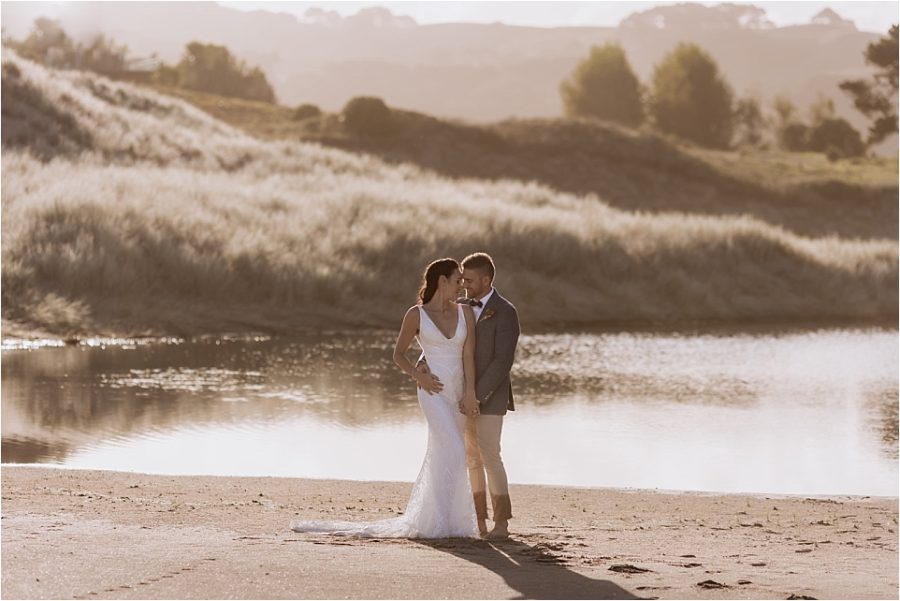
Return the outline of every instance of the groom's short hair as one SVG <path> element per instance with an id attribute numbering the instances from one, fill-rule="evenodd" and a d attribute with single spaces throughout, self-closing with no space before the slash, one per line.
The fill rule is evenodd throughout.
<path id="1" fill-rule="evenodd" d="M 495 267 L 492 258 L 486 252 L 478 252 L 468 255 L 462 262 L 463 269 L 477 269 L 482 271 L 490 277 L 491 281 L 494 279 L 495 273 Z"/>

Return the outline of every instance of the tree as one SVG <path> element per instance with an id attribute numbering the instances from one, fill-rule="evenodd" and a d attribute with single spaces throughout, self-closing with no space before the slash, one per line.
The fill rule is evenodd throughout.
<path id="1" fill-rule="evenodd" d="M 395 125 L 393 115 L 390 109 L 381 98 L 373 97 L 353 97 L 345 106 L 342 111 L 342 117 L 345 125 L 351 132 L 357 135 L 372 137 L 379 137 L 388 135 L 393 131 Z"/>
<path id="2" fill-rule="evenodd" d="M 44 17 L 39 17 L 34 22 L 31 31 L 24 41 L 18 42 L 12 42 L 11 46 L 24 58 L 55 68 L 71 68 L 75 66 L 76 46 L 57 21 Z"/>
<path id="3" fill-rule="evenodd" d="M 801 121 L 797 108 L 791 100 L 783 93 L 773 98 L 772 105 L 775 115 L 774 132 L 776 141 L 779 147 L 790 152 L 801 152 L 806 150 L 809 136 L 809 127 Z"/>
<path id="4" fill-rule="evenodd" d="M 751 97 L 752 98 L 744 98 L 738 101 L 735 108 L 735 141 L 737 145 L 742 146 L 761 147 L 763 140 L 763 134 L 766 124 L 766 120 L 763 115 L 759 100 Z"/>
<path id="5" fill-rule="evenodd" d="M 693 141 L 702 146 L 726 149 L 731 141 L 734 127 L 732 106 L 733 96 L 730 86 L 719 74 L 717 65 L 711 57 L 697 45 L 681 42 L 674 50 L 664 57 L 654 70 L 651 87 L 649 110 L 656 125 L 660 130 Z"/>
<path id="6" fill-rule="evenodd" d="M 639 81 L 633 72 L 621 47 L 617 44 L 609 43 L 601 47 L 593 46 L 588 57 L 578 64 L 569 79 L 562 81 L 560 89 L 566 115 L 570 117 L 591 117 L 620 123 L 632 127 L 639 125 L 644 117 L 641 100 L 641 90 Z"/>
<path id="7" fill-rule="evenodd" d="M 269 83 L 265 74 L 259 67 L 254 67 L 244 74 L 243 81 L 243 92 L 242 97 L 257 100 L 274 104 L 277 100 L 273 89 Z"/>
<path id="8" fill-rule="evenodd" d="M 56 21 L 40 16 L 34 22 L 32 30 L 26 39 L 20 42 L 9 40 L 5 41 L 23 57 L 54 68 L 88 70 L 104 74 L 112 74 L 124 70 L 127 60 L 128 51 L 127 46 L 117 46 L 113 40 L 101 35 L 95 36 L 88 44 L 76 44 Z"/>
<path id="9" fill-rule="evenodd" d="M 111 40 L 102 35 L 97 35 L 88 45 L 79 45 L 78 51 L 79 63 L 78 67 L 100 73 L 117 73 L 123 71 L 126 67 L 128 50 L 126 45 L 118 46 Z"/>
<path id="10" fill-rule="evenodd" d="M 186 47 L 181 61 L 175 66 L 179 86 L 204 92 L 271 103 L 275 103 L 275 95 L 263 72 L 257 67 L 251 68 L 231 55 L 230 51 L 224 46 L 191 42 Z M 169 75 L 164 74 L 159 77 L 163 79 Z"/>
<path id="11" fill-rule="evenodd" d="M 848 80 L 839 84 L 840 89 L 853 96 L 855 108 L 872 121 L 869 130 L 868 145 L 876 144 L 898 131 L 897 99 L 898 95 L 898 35 L 898 25 L 892 25 L 887 36 L 868 45 L 864 55 L 867 64 L 877 68 L 872 81 L 860 80 Z"/>
<path id="12" fill-rule="evenodd" d="M 775 112 L 777 120 L 775 127 L 782 128 L 794 121 L 797 115 L 797 111 L 796 107 L 793 103 L 787 96 L 780 94 L 775 97 L 772 102 L 772 107 Z"/>
<path id="13" fill-rule="evenodd" d="M 783 129 L 778 131 L 778 138 L 779 146 L 785 150 L 792 152 L 803 152 L 807 149 L 810 132 L 810 128 L 806 125 L 798 121 L 788 123 Z"/>
<path id="14" fill-rule="evenodd" d="M 836 112 L 833 100 L 819 93 L 816 100 L 810 106 L 808 110 L 811 124 L 814 127 L 827 120 L 835 118 Z"/>
<path id="15" fill-rule="evenodd" d="M 660 6 L 632 14 L 621 22 L 620 27 L 624 29 L 640 29 L 659 32 L 659 30 L 678 31 L 689 33 L 695 32 L 700 28 L 707 30 L 730 31 L 738 31 L 750 29 L 773 29 L 776 25 L 768 19 L 765 9 L 753 5 L 741 4 L 721 3 L 714 6 L 705 6 L 701 4 L 684 2 L 674 5 Z"/>

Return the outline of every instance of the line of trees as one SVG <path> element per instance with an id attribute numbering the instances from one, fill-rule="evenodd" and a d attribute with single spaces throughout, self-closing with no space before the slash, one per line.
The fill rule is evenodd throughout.
<path id="1" fill-rule="evenodd" d="M 559 86 L 565 113 L 568 117 L 591 117 L 635 127 L 648 123 L 651 127 L 706 147 L 723 149 L 738 146 L 765 147 L 773 143 L 786 150 L 824 152 L 832 159 L 863 155 L 870 146 L 897 132 L 897 89 L 898 57 L 897 28 L 895 24 L 886 37 L 870 45 L 865 53 L 866 61 L 877 69 L 873 81 L 859 80 L 843 82 L 839 88 L 854 96 L 856 107 L 873 122 L 866 140 L 844 119 L 836 116 L 832 100 L 821 98 L 809 108 L 809 120 L 804 122 L 795 106 L 784 97 L 776 97 L 772 105 L 774 118 L 767 116 L 758 97 L 737 98 L 712 57 L 696 44 L 681 42 L 655 66 L 648 86 L 642 85 L 632 69 L 622 48 L 614 43 L 592 48 L 587 56 Z"/>
<path id="2" fill-rule="evenodd" d="M 830 98 L 821 97 L 808 108 L 808 120 L 804 120 L 796 106 L 786 96 L 777 96 L 773 102 L 775 117 L 773 124 L 775 138 L 779 146 L 786 150 L 796 152 L 808 151 L 824 153 L 831 159 L 864 155 L 867 147 L 860 134 L 845 120 L 836 116 L 834 104 Z"/>
<path id="3" fill-rule="evenodd" d="M 160 63 L 149 74 L 149 80 L 159 84 L 189 89 L 226 96 L 275 103 L 276 95 L 265 74 L 259 67 L 249 65 L 233 56 L 225 46 L 195 42 L 188 43 L 179 62 L 173 66 Z M 76 43 L 55 20 L 41 17 L 35 20 L 31 32 L 24 40 L 4 39 L 3 43 L 16 51 L 23 57 L 53 68 L 87 70 L 113 78 L 128 77 L 130 63 L 127 45 L 118 45 L 101 34 L 86 43 Z"/>
<path id="4" fill-rule="evenodd" d="M 86 43 L 77 43 L 69 36 L 56 21 L 45 17 L 40 17 L 35 20 L 31 31 L 25 39 L 20 41 L 4 38 L 3 44 L 13 49 L 25 58 L 53 68 L 86 70 L 102 73 L 114 73 L 126 69 L 128 49 L 125 45 L 117 45 L 111 40 L 99 34 Z"/>
<path id="5" fill-rule="evenodd" d="M 226 96 L 259 101 L 276 104 L 276 96 L 263 71 L 258 67 L 252 67 L 234 57 L 225 46 L 195 42 L 187 44 L 181 59 L 175 66 L 161 65 L 157 70 L 155 76 L 157 83 Z"/>

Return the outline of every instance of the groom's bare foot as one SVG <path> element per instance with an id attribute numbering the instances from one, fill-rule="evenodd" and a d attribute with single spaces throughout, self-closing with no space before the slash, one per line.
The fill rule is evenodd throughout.
<path id="1" fill-rule="evenodd" d="M 481 537 L 487 537 L 488 532 L 485 520 L 479 519 L 477 522 L 478 530 Z"/>
<path id="2" fill-rule="evenodd" d="M 497 521 L 494 526 L 494 527 L 488 535 L 487 538 L 490 540 L 504 540 L 509 537 L 508 526 L 508 522 L 505 520 L 501 521 Z"/>

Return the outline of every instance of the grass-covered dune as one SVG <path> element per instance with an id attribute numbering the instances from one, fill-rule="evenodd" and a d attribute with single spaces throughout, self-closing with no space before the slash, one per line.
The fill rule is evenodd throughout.
<path id="1" fill-rule="evenodd" d="M 503 180 L 452 179 L 411 165 L 390 165 L 376 158 L 297 142 L 260 141 L 215 120 L 184 102 L 87 74 L 52 72 L 5 52 L 3 85 L 2 230 L 2 309 L 6 332 L 38 330 L 62 336 L 215 333 L 253 330 L 285 333 L 303 329 L 398 325 L 405 308 L 413 302 L 422 266 L 432 259 L 487 249 L 499 266 L 497 286 L 517 304 L 525 327 L 560 323 L 648 323 L 865 320 L 897 320 L 897 247 L 895 241 L 849 241 L 834 237 L 809 239 L 749 217 L 715 217 L 670 213 L 634 213 L 613 208 L 595 195 L 573 195 L 542 185 Z"/>
<path id="2" fill-rule="evenodd" d="M 393 108 L 392 123 L 383 137 L 361 137 L 348 132 L 338 115 L 328 113 L 297 120 L 290 108 L 179 89 L 161 88 L 165 93 L 177 95 L 223 121 L 263 139 L 312 141 L 335 148 L 377 156 L 391 163 L 410 163 L 446 176 L 485 179 L 511 179 L 545 184 L 559 191 L 582 195 L 594 193 L 614 208 L 655 213 L 676 211 L 695 215 L 724 216 L 748 215 L 803 235 L 893 239 L 898 238 L 898 158 L 866 158 L 830 162 L 823 154 L 770 151 L 735 152 L 706 150 L 652 133 L 635 131 L 592 120 L 546 119 L 517 119 L 486 125 L 462 123 Z"/>

